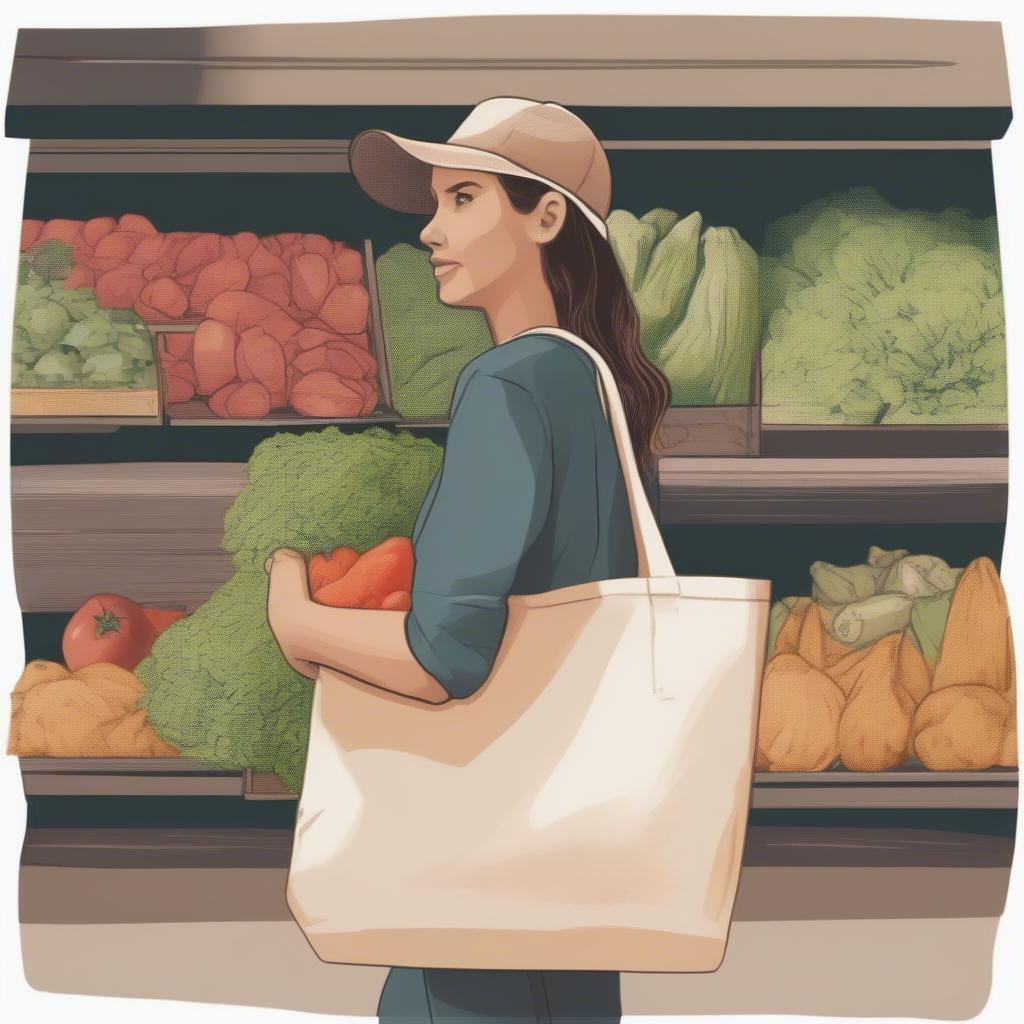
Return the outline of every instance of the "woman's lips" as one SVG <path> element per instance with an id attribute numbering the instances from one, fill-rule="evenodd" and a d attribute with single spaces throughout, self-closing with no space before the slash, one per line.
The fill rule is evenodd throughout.
<path id="1" fill-rule="evenodd" d="M 450 271 L 456 269 L 459 265 L 456 263 L 445 263 L 434 266 L 434 272 L 436 277 L 440 277 Z"/>

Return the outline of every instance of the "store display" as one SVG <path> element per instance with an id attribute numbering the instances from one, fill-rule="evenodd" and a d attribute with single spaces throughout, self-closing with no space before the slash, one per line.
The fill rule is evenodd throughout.
<path id="1" fill-rule="evenodd" d="M 407 544 L 419 509 L 441 464 L 441 448 L 431 440 L 375 427 L 348 435 L 332 427 L 301 434 L 279 433 L 258 443 L 248 463 L 248 482 L 225 514 L 222 547 L 231 554 L 236 571 L 204 604 L 160 636 L 137 671 L 145 690 L 140 702 L 160 736 L 189 756 L 227 768 L 276 771 L 292 792 L 298 792 L 304 767 L 312 687 L 288 666 L 267 624 L 267 557 L 283 546 L 313 557 L 345 546 L 360 554 L 387 541 Z M 327 571 L 321 560 L 314 561 L 318 573 Z"/>
<path id="2" fill-rule="evenodd" d="M 937 212 L 896 209 L 872 187 L 859 187 L 815 201 L 767 226 L 761 255 L 762 353 L 762 418 L 765 423 L 820 424 L 1005 424 L 1007 420 L 1006 338 L 995 215 L 979 219 L 956 207 Z"/>
<path id="3" fill-rule="evenodd" d="M 34 660 L 27 665 L 11 696 L 11 720 L 7 753 L 25 757 L 178 757 L 179 751 L 158 736 L 148 721 L 145 711 L 138 706 L 143 686 L 134 674 L 117 665 L 103 662 L 87 665 L 73 671 L 56 662 Z"/>
<path id="4" fill-rule="evenodd" d="M 185 351 L 161 351 L 168 405 L 178 405 L 199 396 L 221 418 L 261 419 L 278 409 L 327 418 L 355 418 L 372 414 L 379 402 L 377 361 L 369 351 L 369 294 L 360 252 L 320 234 L 281 233 L 261 238 L 249 231 L 226 236 L 208 232 L 160 232 L 144 217 L 127 213 L 119 219 L 24 221 L 14 348 L 14 387 L 157 387 L 153 343 L 146 325 L 192 321 L 196 341 Z"/>
<path id="5" fill-rule="evenodd" d="M 767 770 L 814 771 L 837 764 L 854 771 L 884 771 L 917 757 L 927 769 L 948 770 L 1016 765 L 1016 692 L 1014 659 L 1006 597 L 993 563 L 986 557 L 975 559 L 964 569 L 952 569 L 938 556 L 910 554 L 905 548 L 890 552 L 872 545 L 866 565 L 842 567 L 815 561 L 810 570 L 819 596 L 852 599 L 827 605 L 808 597 L 787 597 L 773 606 L 759 730 L 760 761 Z M 835 716 L 833 695 L 816 672 L 837 686 L 842 702 Z M 894 589 L 861 596 L 874 582 Z M 781 722 L 788 722 L 791 731 L 780 750 Z M 933 594 L 928 589 L 951 583 L 951 589 Z M 821 763 L 834 745 L 832 760 Z M 948 688 L 954 696 L 938 698 Z M 873 614 L 871 607 L 887 605 Z"/>

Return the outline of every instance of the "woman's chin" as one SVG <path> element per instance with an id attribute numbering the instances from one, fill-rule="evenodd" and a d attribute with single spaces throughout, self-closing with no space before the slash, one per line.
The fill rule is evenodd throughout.
<path id="1" fill-rule="evenodd" d="M 472 294 L 467 294 L 464 290 L 453 288 L 448 282 L 440 281 L 438 295 L 440 301 L 444 304 L 458 307 L 475 305 Z"/>

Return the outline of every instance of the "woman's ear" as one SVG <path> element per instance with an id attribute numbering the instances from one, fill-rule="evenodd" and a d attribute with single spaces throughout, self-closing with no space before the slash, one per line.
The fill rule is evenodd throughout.
<path id="1" fill-rule="evenodd" d="M 531 220 L 531 239 L 539 244 L 546 244 L 556 237 L 564 224 L 567 214 L 566 198 L 560 193 L 553 190 L 544 194 L 535 208 Z"/>

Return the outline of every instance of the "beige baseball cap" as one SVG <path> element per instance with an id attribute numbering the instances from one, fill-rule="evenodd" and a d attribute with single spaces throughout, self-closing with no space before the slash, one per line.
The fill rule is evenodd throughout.
<path id="1" fill-rule="evenodd" d="M 493 97 L 478 104 L 445 143 L 420 141 L 401 137 L 380 129 L 363 130 L 351 142 L 348 155 L 351 171 L 362 189 L 381 205 L 402 212 L 432 214 L 437 207 L 430 191 L 432 166 L 517 175 L 543 182 L 575 203 L 607 240 L 607 220 L 611 199 L 611 173 L 606 153 L 591 129 L 576 115 L 558 104 L 515 97 Z"/>

